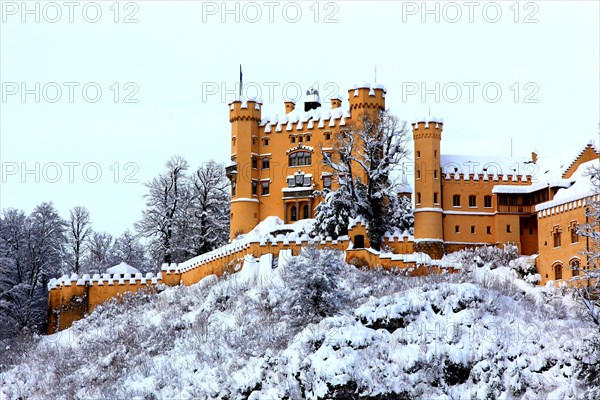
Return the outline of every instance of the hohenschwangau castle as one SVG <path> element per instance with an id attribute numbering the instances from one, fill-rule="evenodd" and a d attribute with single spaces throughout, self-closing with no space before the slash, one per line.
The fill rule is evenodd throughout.
<path id="1" fill-rule="evenodd" d="M 299 252 L 304 245 L 313 244 L 336 248 L 346 252 L 346 260 L 361 260 L 364 266 L 409 269 L 412 275 L 430 273 L 443 255 L 469 247 L 514 243 L 523 255 L 531 255 L 543 283 L 570 279 L 579 271 L 571 267 L 588 264 L 583 252 L 590 246 L 589 241 L 577 235 L 576 225 L 585 223 L 587 202 L 597 197 L 585 172 L 592 165 L 598 165 L 599 153 L 594 145 L 582 143 L 579 148 L 568 149 L 564 157 L 551 159 L 535 153 L 525 159 L 444 154 L 442 145 L 444 122 L 433 117 L 422 118 L 412 123 L 414 182 L 411 188 L 405 184 L 398 196 L 413 196 L 415 218 L 414 235 L 404 232 L 388 232 L 384 238 L 386 248 L 393 251 L 384 253 L 370 249 L 364 220 L 351 221 L 347 235 L 336 238 L 313 238 L 300 228 L 304 221 L 315 217 L 315 208 L 322 199 L 314 192 L 339 186 L 336 177 L 323 162 L 324 153 L 333 153 L 336 134 L 346 126 L 357 122 L 362 113 L 373 113 L 385 109 L 386 88 L 382 85 L 364 84 L 350 88 L 346 99 L 339 95 L 331 99 L 331 105 L 322 105 L 317 92 L 311 93 L 302 105 L 288 100 L 279 116 L 273 118 L 263 115 L 263 103 L 257 99 L 239 99 L 229 104 L 229 120 L 231 124 L 231 164 L 225 169 L 231 185 L 231 244 L 179 264 L 164 265 L 160 274 L 144 276 L 126 269 L 107 274 L 65 276 L 50 283 L 49 331 L 53 332 L 67 327 L 97 305 L 121 293 L 147 288 L 163 282 L 168 285 L 192 284 L 209 275 L 233 271 L 242 263 L 282 260 Z"/>

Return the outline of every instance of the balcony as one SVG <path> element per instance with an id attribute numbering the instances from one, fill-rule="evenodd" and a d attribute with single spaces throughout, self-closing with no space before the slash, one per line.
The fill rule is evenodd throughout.
<path id="1" fill-rule="evenodd" d="M 302 198 L 313 197 L 314 190 L 310 187 L 297 187 L 295 188 L 284 188 L 283 191 L 283 198 L 286 199 Z"/>
<path id="2" fill-rule="evenodd" d="M 236 163 L 232 163 L 231 165 L 226 166 L 225 171 L 227 176 L 230 177 L 237 174 L 237 165 Z"/>
<path id="3" fill-rule="evenodd" d="M 533 214 L 535 211 L 535 206 L 531 205 L 498 205 L 498 212 L 500 213 L 515 214 Z"/>

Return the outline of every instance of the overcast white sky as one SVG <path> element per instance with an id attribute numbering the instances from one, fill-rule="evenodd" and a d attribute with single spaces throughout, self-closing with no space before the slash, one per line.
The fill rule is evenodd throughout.
<path id="1" fill-rule="evenodd" d="M 0 80 L 3 84 L 0 114 L 1 208 L 14 207 L 29 211 L 42 201 L 52 201 L 65 218 L 70 207 L 82 204 L 90 209 L 94 229 L 118 235 L 141 217 L 145 182 L 162 171 L 164 162 L 173 154 L 183 155 L 194 167 L 209 160 L 228 161 L 230 126 L 226 104 L 233 99 L 241 62 L 248 95 L 255 95 L 258 87 L 265 102 L 263 114 L 283 114 L 283 98 L 316 83 L 327 100 L 338 88 L 343 97 L 354 83 L 374 80 L 374 70 L 377 65 L 377 81 L 388 86 L 387 105 L 397 116 L 410 121 L 429 112 L 445 119 L 442 153 L 510 155 L 510 138 L 514 138 L 514 155 L 528 155 L 535 147 L 541 155 L 563 155 L 568 161 L 590 140 L 598 140 L 598 124 L 600 120 L 599 10 L 598 1 L 478 2 L 427 2 L 428 14 L 421 2 L 363 1 L 311 2 L 228 2 L 229 15 L 221 2 L 182 1 L 91 2 L 62 3 L 28 2 L 28 14 L 20 2 L 1 1 Z"/>

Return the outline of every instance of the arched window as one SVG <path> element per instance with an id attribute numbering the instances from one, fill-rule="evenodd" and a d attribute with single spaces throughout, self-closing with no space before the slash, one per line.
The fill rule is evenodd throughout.
<path id="1" fill-rule="evenodd" d="M 291 209 L 291 221 L 297 221 L 297 210 L 296 206 L 292 206 Z"/>
<path id="2" fill-rule="evenodd" d="M 310 218 L 309 209 L 308 205 L 304 205 L 303 208 L 303 219 L 307 219 Z"/>
<path id="3" fill-rule="evenodd" d="M 559 263 L 554 266 L 554 268 L 555 280 L 559 280 L 562 279 L 562 264 Z"/>
<path id="4" fill-rule="evenodd" d="M 310 152 L 306 152 L 300 151 L 301 152 L 296 152 L 289 155 L 289 166 L 304 166 L 311 165 L 311 154 Z"/>
<path id="5" fill-rule="evenodd" d="M 574 259 L 570 262 L 570 266 L 572 271 L 572 276 L 574 277 L 579 275 L 580 263 L 581 262 L 577 259 Z"/>

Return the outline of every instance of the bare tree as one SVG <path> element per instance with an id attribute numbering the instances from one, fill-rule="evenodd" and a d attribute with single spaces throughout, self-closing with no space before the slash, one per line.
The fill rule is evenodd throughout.
<path id="1" fill-rule="evenodd" d="M 368 234 L 372 248 L 379 249 L 383 235 L 390 227 L 390 221 L 394 219 L 393 215 L 395 208 L 399 206 L 396 192 L 390 174 L 393 168 L 404 158 L 408 155 L 408 131 L 405 123 L 401 123 L 397 117 L 392 115 L 387 111 L 379 111 L 374 113 L 365 112 L 358 117 L 356 121 L 338 133 L 335 138 L 334 151 L 333 155 L 323 152 L 325 165 L 332 168 L 341 186 L 345 186 L 345 190 L 356 205 L 356 212 L 367 220 L 368 225 Z"/>
<path id="2" fill-rule="evenodd" d="M 191 201 L 187 220 L 190 225 L 186 232 L 186 236 L 190 257 L 205 253 L 228 242 L 229 233 L 229 183 L 222 165 L 211 160 L 197 169 L 192 176 L 191 183 Z"/>
<path id="3" fill-rule="evenodd" d="M 87 258 L 85 263 L 86 265 L 85 271 L 95 273 L 102 272 L 107 268 L 111 266 L 112 261 L 110 255 L 110 251 L 113 244 L 113 238 L 110 234 L 102 232 L 93 232 L 89 237 L 87 243 L 88 249 L 89 249 Z"/>
<path id="4" fill-rule="evenodd" d="M 587 223 L 580 226 L 577 233 L 586 239 L 587 245 L 584 254 L 587 259 L 586 265 L 579 267 L 580 275 L 574 280 L 576 281 L 574 286 L 581 304 L 587 309 L 588 315 L 593 322 L 600 327 L 600 201 L 591 196 L 588 200 L 586 212 L 586 217 Z M 590 178 L 594 196 L 600 195 L 600 168 L 597 164 L 588 169 L 587 174 Z"/>
<path id="5" fill-rule="evenodd" d="M 92 232 L 89 212 L 85 207 L 77 206 L 70 210 L 69 225 L 67 234 L 70 257 L 69 263 L 72 267 L 72 270 L 76 273 L 80 272 L 82 261 L 87 252 L 87 244 L 88 238 Z"/>
<path id="6" fill-rule="evenodd" d="M 143 212 L 143 217 L 135 226 L 140 235 L 150 239 L 150 244 L 153 255 L 156 259 L 161 259 L 165 263 L 181 261 L 181 239 L 179 222 L 185 211 L 188 195 L 188 188 L 186 172 L 188 168 L 188 162 L 180 156 L 173 156 L 165 165 L 166 171 L 145 184 L 149 191 L 146 197 L 146 208 Z"/>
<path id="7" fill-rule="evenodd" d="M 44 322 L 46 314 L 47 294 L 46 286 L 50 277 L 58 275 L 64 271 L 63 261 L 65 254 L 65 223 L 60 217 L 51 203 L 42 203 L 36 207 L 30 215 L 26 217 L 23 212 L 15 210 L 5 210 L 0 219 L 0 323 L 9 328 L 14 329 L 27 326 L 39 326 Z"/>
<path id="8" fill-rule="evenodd" d="M 144 272 L 151 270 L 144 247 L 140 242 L 138 236 L 127 229 L 121 236 L 116 239 L 110 252 L 110 259 L 112 264 L 117 264 L 121 262 L 124 262 Z"/>

